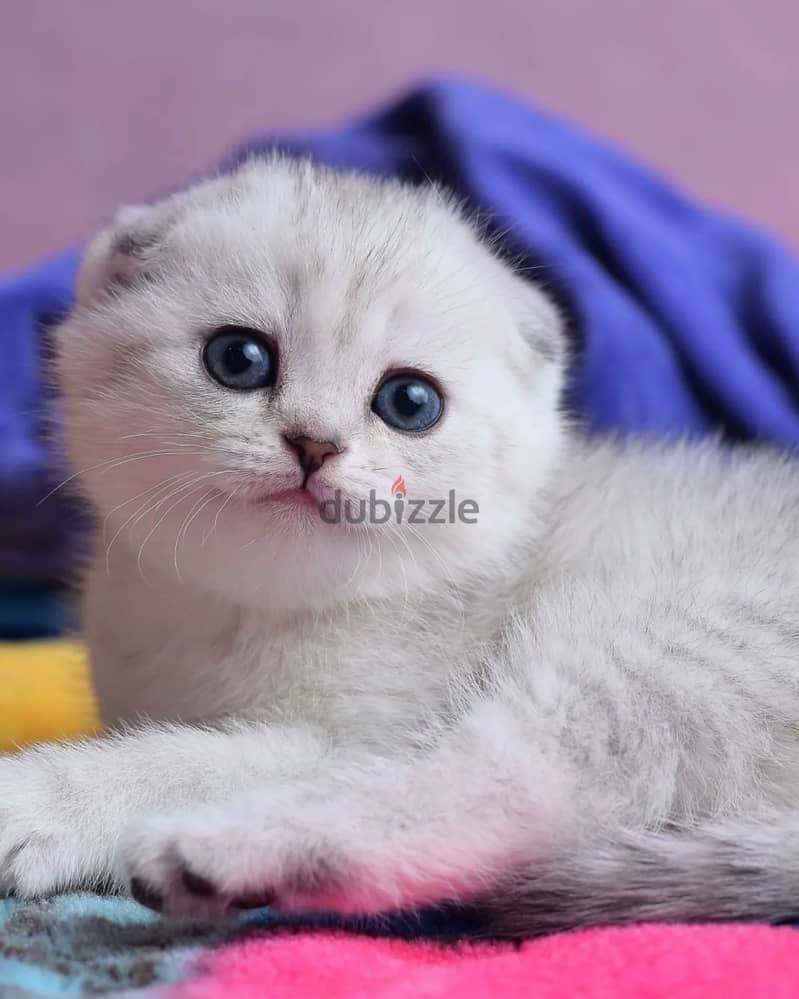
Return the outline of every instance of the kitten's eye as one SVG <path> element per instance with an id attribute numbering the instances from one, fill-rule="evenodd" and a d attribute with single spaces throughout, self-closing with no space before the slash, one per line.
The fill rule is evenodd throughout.
<path id="1" fill-rule="evenodd" d="M 217 382 L 230 389 L 246 391 L 264 388 L 273 385 L 276 377 L 276 359 L 274 352 L 257 331 L 237 326 L 224 326 L 217 330 L 212 338 L 207 341 L 203 353 L 203 362 L 208 372 Z"/>
<path id="2" fill-rule="evenodd" d="M 433 384 L 421 376 L 406 373 L 391 376 L 381 384 L 372 402 L 372 409 L 387 425 L 403 431 L 419 432 L 431 428 L 440 418 L 443 407 L 441 396 Z"/>

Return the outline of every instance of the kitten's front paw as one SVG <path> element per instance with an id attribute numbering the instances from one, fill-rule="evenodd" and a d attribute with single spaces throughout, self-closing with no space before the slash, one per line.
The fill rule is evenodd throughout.
<path id="1" fill-rule="evenodd" d="M 388 855 L 357 845 L 357 818 L 343 808 L 332 808 L 328 815 L 277 798 L 271 802 L 267 821 L 261 812 L 239 805 L 204 806 L 171 816 L 145 818 L 129 829 L 120 842 L 117 865 L 118 877 L 128 882 L 133 897 L 152 908 L 169 913 L 206 915 L 232 910 L 270 906 L 286 912 L 334 911 L 345 913 L 369 913 L 397 908 L 405 901 L 398 890 Z"/>
<path id="2" fill-rule="evenodd" d="M 0 896 L 11 894 L 23 897 L 48 895 L 65 888 L 100 883 L 109 873 L 109 844 L 100 836 L 93 838 L 91 828 L 86 828 L 91 816 L 91 803 L 81 804 L 73 800 L 57 762 L 57 747 L 0 757 Z"/>

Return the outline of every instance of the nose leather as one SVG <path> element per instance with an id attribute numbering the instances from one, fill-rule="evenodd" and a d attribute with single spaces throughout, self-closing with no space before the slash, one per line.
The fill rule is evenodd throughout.
<path id="1" fill-rule="evenodd" d="M 341 448 L 330 441 L 319 441 L 303 435 L 290 437 L 286 436 L 285 439 L 288 444 L 295 452 L 306 479 L 320 468 L 327 458 L 341 452 Z"/>

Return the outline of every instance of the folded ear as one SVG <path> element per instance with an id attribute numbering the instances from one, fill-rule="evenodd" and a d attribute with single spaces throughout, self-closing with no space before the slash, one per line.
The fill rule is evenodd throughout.
<path id="1" fill-rule="evenodd" d="M 116 286 L 131 286 L 144 277 L 158 250 L 160 228 L 157 210 L 147 206 L 130 206 L 120 209 L 112 223 L 93 238 L 85 250 L 77 281 L 76 293 L 78 304 L 88 304 L 106 291 Z"/>
<path id="2" fill-rule="evenodd" d="M 568 364 L 568 342 L 565 313 L 551 296 L 534 283 L 517 275 L 513 275 L 514 291 L 513 297 L 519 331 L 523 340 L 540 358 L 561 368 Z"/>

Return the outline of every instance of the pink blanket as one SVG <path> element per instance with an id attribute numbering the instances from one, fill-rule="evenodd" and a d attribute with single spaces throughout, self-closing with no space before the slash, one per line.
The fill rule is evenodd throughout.
<path id="1" fill-rule="evenodd" d="M 799 934 L 795 929 L 760 926 L 648 926 L 563 934 L 519 946 L 481 945 L 450 946 L 324 933 L 281 934 L 229 946 L 206 956 L 197 978 L 152 992 L 161 999 L 400 999 L 477 999 L 528 999 L 664 999 L 674 996 L 698 999 L 795 999 L 799 994 Z"/>

